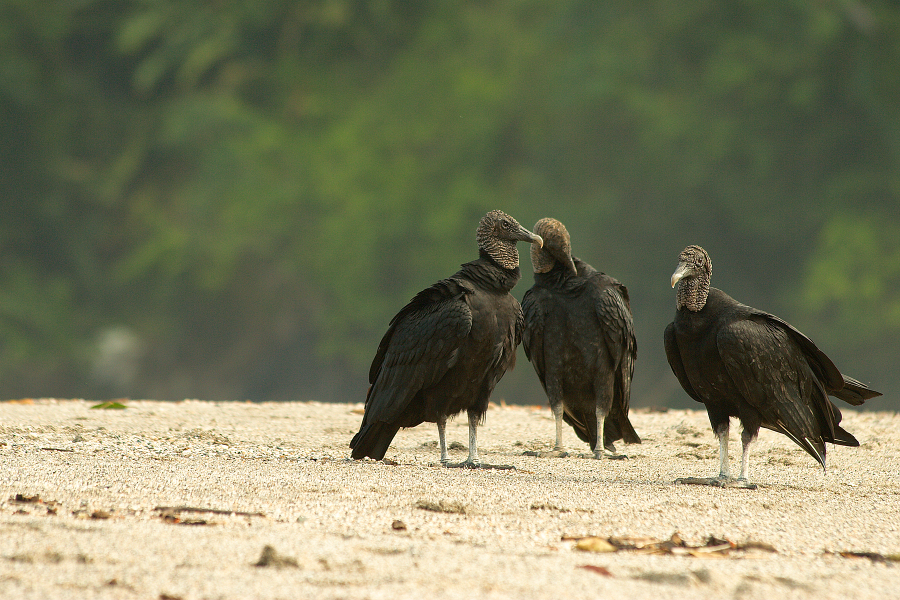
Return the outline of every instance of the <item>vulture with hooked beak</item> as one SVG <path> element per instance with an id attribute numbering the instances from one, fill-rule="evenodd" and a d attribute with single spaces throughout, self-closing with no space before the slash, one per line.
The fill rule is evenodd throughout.
<path id="1" fill-rule="evenodd" d="M 572 426 L 579 438 L 589 444 L 595 458 L 625 458 L 616 454 L 614 442 L 624 438 L 625 443 L 641 443 L 628 417 L 631 383 L 636 355 L 636 338 L 627 289 L 615 279 L 571 255 L 570 237 L 564 225 L 556 219 L 544 218 L 536 223 L 534 231 L 544 239 L 543 247 L 532 246 L 531 255 L 535 282 L 522 299 L 525 316 L 524 349 L 535 370 L 548 397 L 556 422 L 555 451 L 547 453 L 528 453 L 543 456 L 566 456 L 562 441 L 563 420 Z"/>
<path id="2" fill-rule="evenodd" d="M 842 374 L 833 363 L 809 338 L 780 318 L 740 303 L 720 290 L 710 287 L 712 269 L 710 257 L 702 247 L 691 245 L 680 254 L 677 268 L 671 278 L 671 287 L 677 287 L 675 320 L 666 327 L 664 338 L 667 359 L 679 382 L 689 396 L 705 404 L 711 424 L 720 446 L 720 473 L 715 478 L 682 478 L 677 482 L 756 489 L 749 481 L 749 446 L 762 427 L 785 434 L 825 467 L 826 442 L 848 446 L 858 446 L 859 442 L 839 425 L 843 415 L 828 397 L 833 396 L 856 406 L 880 394 L 858 381 Z M 729 417 L 737 417 L 742 425 L 742 461 L 739 479 L 731 478 L 728 457 Z"/>
<path id="3" fill-rule="evenodd" d="M 354 460 L 366 457 L 381 460 L 399 429 L 414 426 L 426 421 L 437 423 L 441 457 L 443 465 L 473 468 L 491 466 L 481 464 L 477 452 L 476 436 L 477 426 L 484 418 L 492 391 L 505 372 L 514 366 L 516 349 L 520 342 L 524 317 L 518 301 L 509 293 L 520 278 L 517 242 L 523 241 L 540 246 L 543 242 L 540 237 L 522 227 L 515 219 L 496 209 L 482 218 L 476 232 L 480 258 L 462 265 L 457 273 L 418 293 L 392 320 L 377 349 L 369 374 L 370 383 L 360 430 L 350 443 Z M 445 433 L 446 419 L 463 411 L 467 412 L 469 428 L 469 455 L 465 462 L 453 465 L 449 462 Z"/>

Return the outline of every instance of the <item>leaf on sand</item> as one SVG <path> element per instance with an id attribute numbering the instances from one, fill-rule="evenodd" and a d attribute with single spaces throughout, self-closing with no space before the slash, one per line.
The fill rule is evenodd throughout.
<path id="1" fill-rule="evenodd" d="M 203 507 L 181 506 L 157 506 L 154 510 L 164 513 L 178 514 L 183 512 L 196 513 L 207 513 L 232 516 L 255 517 L 265 517 L 265 514 L 260 512 L 251 512 L 227 509 L 219 509 Z"/>
<path id="2" fill-rule="evenodd" d="M 259 567 L 272 567 L 281 568 L 286 567 L 299 568 L 298 561 L 294 558 L 279 554 L 271 545 L 266 545 L 263 549 L 260 557 L 254 566 Z"/>
<path id="3" fill-rule="evenodd" d="M 468 510 L 466 506 L 457 501 L 451 501 L 441 500 L 437 502 L 426 500 L 421 500 L 416 503 L 416 508 L 436 512 L 455 514 L 467 514 Z"/>
<path id="4" fill-rule="evenodd" d="M 577 550 L 599 553 L 617 552 L 618 548 L 611 543 L 607 538 L 595 537 L 588 537 L 580 539 L 576 543 Z"/>
<path id="5" fill-rule="evenodd" d="M 696 545 L 689 544 L 676 532 L 668 540 L 661 540 L 643 537 L 628 537 L 624 538 L 612 537 L 605 538 L 593 536 L 575 538 L 564 535 L 563 539 L 575 540 L 577 550 L 596 552 L 606 552 L 629 551 L 640 554 L 674 555 L 689 556 L 700 558 L 719 558 L 730 556 L 736 551 L 746 551 L 759 550 L 769 552 L 778 552 L 773 546 L 764 543 L 750 541 L 739 543 L 710 536 L 704 544 Z"/>
<path id="6" fill-rule="evenodd" d="M 117 401 L 107 401 L 95 405 L 90 407 L 92 409 L 113 409 L 118 410 L 127 408 L 127 406 Z"/>
<path id="7" fill-rule="evenodd" d="M 41 505 L 45 507 L 48 515 L 54 516 L 58 514 L 58 511 L 61 505 L 58 501 L 52 500 L 43 500 L 39 495 L 29 496 L 21 494 L 15 494 L 15 496 L 10 497 L 9 502 L 12 504 L 20 504 Z"/>
<path id="8" fill-rule="evenodd" d="M 587 570 L 598 574 L 607 577 L 613 577 L 612 573 L 606 568 L 601 566 L 591 565 L 581 565 L 576 568 L 578 568 Z"/>
<path id="9" fill-rule="evenodd" d="M 160 515 L 160 517 L 165 523 L 181 525 L 209 525 L 214 524 L 205 519 L 186 517 L 181 517 L 177 515 L 169 513 Z"/>
<path id="10" fill-rule="evenodd" d="M 10 502 L 14 503 L 27 504 L 35 504 L 43 502 L 39 495 L 30 496 L 26 496 L 22 494 L 16 494 L 15 496 L 10 498 Z"/>
<path id="11" fill-rule="evenodd" d="M 845 558 L 866 558 L 874 562 L 882 562 L 886 563 L 895 562 L 900 562 L 900 554 L 891 554 L 885 555 L 880 553 L 868 551 L 839 551 L 841 552 L 833 553 Z"/>

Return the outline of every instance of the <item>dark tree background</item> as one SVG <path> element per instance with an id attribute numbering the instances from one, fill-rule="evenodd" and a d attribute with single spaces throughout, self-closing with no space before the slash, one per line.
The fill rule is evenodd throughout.
<path id="1" fill-rule="evenodd" d="M 561 219 L 572 234 L 574 253 L 628 285 L 639 334 L 633 405 L 691 405 L 665 364 L 661 333 L 675 312 L 669 278 L 681 248 L 692 242 L 706 247 L 714 262 L 713 284 L 746 303 L 780 315 L 812 337 L 845 372 L 886 393 L 871 406 L 897 409 L 900 372 L 900 4 L 886 0 L 651 1 L 527 0 L 448 2 L 333 0 L 229 2 L 203 0 L 0 0 L 0 396 L 363 400 L 368 364 L 390 318 L 413 294 L 475 256 L 474 228 L 485 211 L 502 208 L 528 227 L 544 215 Z M 511 402 L 544 403 L 538 380 L 521 354 L 518 368 L 502 381 L 494 397 Z M 532 281 L 528 256 L 523 252 L 523 280 L 514 292 L 520 298 Z"/>

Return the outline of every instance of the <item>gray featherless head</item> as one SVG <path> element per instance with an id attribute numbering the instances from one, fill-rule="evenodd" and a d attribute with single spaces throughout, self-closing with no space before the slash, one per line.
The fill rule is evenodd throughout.
<path id="1" fill-rule="evenodd" d="M 542 248 L 532 244 L 531 251 L 531 259 L 534 273 L 545 273 L 550 271 L 557 262 L 566 266 L 567 270 L 573 275 L 578 273 L 571 255 L 571 243 L 568 231 L 560 221 L 547 217 L 539 220 L 534 227 L 534 233 L 542 238 L 544 242 Z"/>
<path id="2" fill-rule="evenodd" d="M 494 210 L 486 214 L 481 220 L 477 229 L 476 238 L 479 248 L 485 252 L 503 268 L 512 270 L 519 266 L 519 258 L 516 241 L 525 241 L 538 245 L 544 244 L 542 238 L 522 227 L 514 218 L 499 210 Z"/>
<path id="3" fill-rule="evenodd" d="M 672 287 L 678 286 L 676 293 L 676 309 L 684 307 L 693 312 L 700 311 L 705 305 L 709 291 L 712 269 L 711 259 L 706 251 L 700 246 L 690 245 L 681 252 L 676 270 L 671 277 L 671 283 Z"/>

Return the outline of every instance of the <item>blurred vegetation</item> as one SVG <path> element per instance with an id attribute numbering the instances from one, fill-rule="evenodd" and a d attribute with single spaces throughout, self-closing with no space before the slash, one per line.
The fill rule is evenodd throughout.
<path id="1" fill-rule="evenodd" d="M 633 404 L 691 405 L 666 366 L 660 338 L 675 309 L 669 278 L 679 252 L 689 242 L 704 245 L 714 259 L 714 284 L 744 302 L 780 315 L 811 336 L 845 371 L 887 394 L 872 406 L 897 408 L 900 379 L 900 93 L 900 5 L 886 0 L 761 0 L 661 2 L 508 0 L 459 2 L 331 0 L 228 2 L 192 0 L 0 0 L 0 397 L 33 396 L 363 400 L 368 364 L 390 318 L 414 293 L 475 257 L 474 228 L 485 211 L 499 207 L 529 226 L 546 215 L 566 222 L 576 254 L 629 286 L 640 339 Z M 494 397 L 511 402 L 545 402 L 530 366 L 521 355 L 518 368 L 503 380 Z M 526 249 L 518 298 L 532 282 Z"/>

